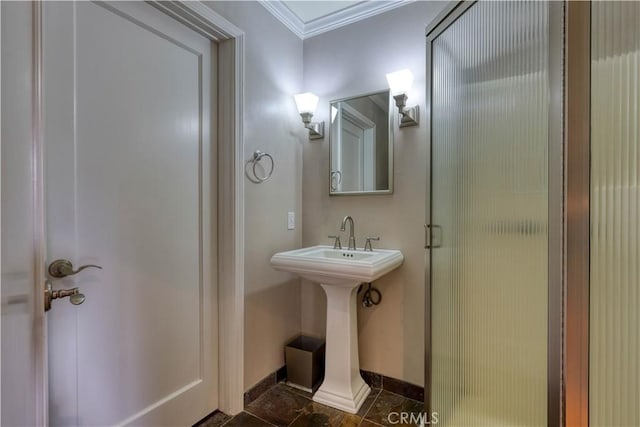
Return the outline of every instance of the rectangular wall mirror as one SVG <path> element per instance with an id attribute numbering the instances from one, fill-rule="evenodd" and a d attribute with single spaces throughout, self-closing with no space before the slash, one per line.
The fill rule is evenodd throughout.
<path id="1" fill-rule="evenodd" d="M 330 105 L 330 172 L 329 179 L 330 195 L 392 194 L 393 190 L 393 112 L 389 90 L 381 91 L 333 101 Z"/>

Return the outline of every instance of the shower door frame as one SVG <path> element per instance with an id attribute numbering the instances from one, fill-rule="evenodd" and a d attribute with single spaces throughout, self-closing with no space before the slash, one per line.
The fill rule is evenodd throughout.
<path id="1" fill-rule="evenodd" d="M 549 48 L 548 52 L 549 82 L 548 161 L 548 336 L 547 359 L 547 426 L 558 427 L 564 425 L 563 336 L 565 257 L 565 165 L 563 89 L 564 77 L 564 43 L 565 3 L 552 1 L 549 4 Z M 432 43 L 460 17 L 473 6 L 477 1 L 462 1 L 450 2 L 426 29 L 426 119 L 428 148 L 426 161 L 429 166 L 426 185 L 426 228 L 425 245 L 426 252 L 425 281 L 426 285 L 425 300 L 425 409 L 428 414 L 433 413 L 432 401 L 432 354 L 431 350 L 432 306 L 432 289 L 431 276 L 432 254 L 430 249 L 431 237 L 430 229 L 432 216 L 432 196 L 433 168 L 431 167 L 433 146 L 432 141 Z"/>
<path id="2" fill-rule="evenodd" d="M 565 358 L 564 371 L 564 406 L 565 426 L 589 426 L 589 334 L 590 242 L 591 172 L 590 168 L 591 154 L 590 134 L 591 116 L 591 2 L 577 2 L 567 1 L 565 15 L 565 68 L 564 72 L 565 122 L 565 195 L 567 204 L 564 229 L 566 266 L 565 278 L 566 294 L 564 334 Z"/>

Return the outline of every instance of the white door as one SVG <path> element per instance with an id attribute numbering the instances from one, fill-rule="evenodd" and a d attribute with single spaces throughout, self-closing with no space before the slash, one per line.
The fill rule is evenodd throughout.
<path id="1" fill-rule="evenodd" d="M 362 191 L 363 187 L 363 174 L 364 166 L 363 162 L 364 140 L 364 130 L 355 124 L 343 115 L 342 120 L 341 151 L 341 157 L 342 163 L 341 168 L 343 184 L 342 191 Z"/>
<path id="2" fill-rule="evenodd" d="M 339 107 L 340 111 L 339 128 L 337 132 L 340 138 L 334 138 L 339 143 L 339 148 L 334 150 L 337 154 L 335 161 L 337 165 L 337 170 L 341 170 L 341 177 L 344 182 L 340 187 L 339 191 L 374 191 L 376 187 L 376 174 L 375 170 L 376 160 L 376 124 L 355 108 L 346 103 L 340 103 Z"/>
<path id="3" fill-rule="evenodd" d="M 87 298 L 82 305 L 70 305 L 69 298 L 54 300 L 48 313 L 49 375 L 49 416 L 51 425 L 190 425 L 217 407 L 216 200 L 215 98 L 216 45 L 143 2 L 100 3 L 80 2 L 43 2 L 44 127 L 47 233 L 47 264 L 57 259 L 68 259 L 75 269 L 85 264 L 99 264 L 103 269 L 89 268 L 66 278 L 52 280 L 54 289 L 78 287 Z"/>

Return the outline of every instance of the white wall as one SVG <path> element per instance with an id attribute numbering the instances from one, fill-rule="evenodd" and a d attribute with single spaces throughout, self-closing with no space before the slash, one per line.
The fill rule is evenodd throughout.
<path id="1" fill-rule="evenodd" d="M 382 304 L 373 308 L 358 308 L 360 361 L 362 368 L 421 385 L 424 381 L 424 315 L 425 311 L 424 276 L 424 235 L 426 178 L 425 73 L 425 28 L 447 3 L 419 1 L 391 11 L 309 39 L 304 41 L 304 89 L 315 93 L 321 97 L 315 119 L 328 121 L 330 100 L 388 88 L 385 73 L 408 67 L 416 77 L 407 104 L 421 104 L 421 125 L 400 130 L 395 126 L 394 194 L 388 196 L 328 197 L 329 139 L 304 143 L 303 174 L 303 245 L 330 244 L 327 235 L 336 233 L 344 214 L 354 217 L 358 246 L 363 247 L 365 236 L 380 236 L 379 247 L 401 249 L 405 256 L 404 266 L 374 283 L 383 293 Z M 304 282 L 301 289 L 302 303 L 302 330 L 315 335 L 325 335 L 325 298 L 320 287 Z"/>
<path id="2" fill-rule="evenodd" d="M 275 252 L 301 247 L 302 240 L 302 144 L 306 139 L 306 133 L 296 109 L 292 94 L 300 92 L 302 87 L 302 42 L 257 2 L 207 1 L 209 6 L 245 32 L 245 57 L 244 118 L 245 158 L 249 158 L 257 148 L 274 156 L 275 168 L 272 178 L 260 185 L 245 181 L 245 366 L 245 389 L 249 388 L 270 373 L 284 365 L 284 344 L 300 332 L 301 324 L 299 279 L 291 275 L 277 272 L 270 267 L 270 258 Z M 297 215 L 296 230 L 287 231 L 287 211 L 294 211 Z"/>

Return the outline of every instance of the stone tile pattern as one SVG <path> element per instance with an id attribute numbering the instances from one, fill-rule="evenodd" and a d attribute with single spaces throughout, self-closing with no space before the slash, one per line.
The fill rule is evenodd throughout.
<path id="1" fill-rule="evenodd" d="M 270 388 L 258 398 L 247 405 L 244 411 L 232 418 L 223 419 L 219 414 L 215 420 L 209 420 L 216 417 L 215 413 L 209 418 L 202 421 L 197 427 L 333 427 L 374 427 L 395 425 L 389 422 L 388 415 L 392 412 L 407 412 L 418 413 L 423 412 L 423 403 L 379 388 L 374 387 L 357 414 L 351 414 L 311 401 L 309 394 L 281 383 Z M 407 427 L 413 424 L 402 424 Z"/>

